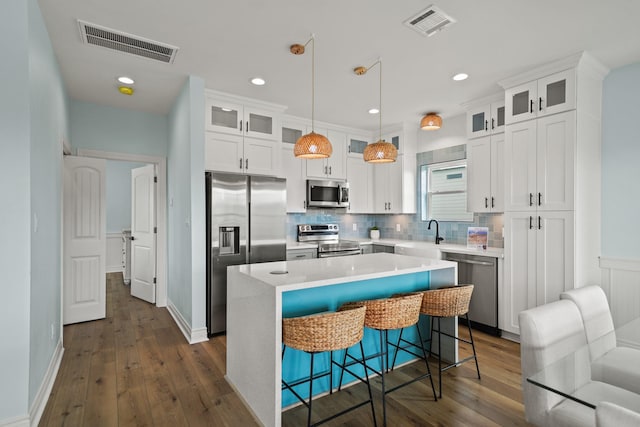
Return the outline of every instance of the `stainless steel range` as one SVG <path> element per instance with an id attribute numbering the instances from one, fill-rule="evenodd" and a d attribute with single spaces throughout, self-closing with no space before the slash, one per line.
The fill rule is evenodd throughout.
<path id="1" fill-rule="evenodd" d="M 361 251 L 359 243 L 355 241 L 345 240 L 339 239 L 339 228 L 338 224 L 302 224 L 297 226 L 297 238 L 299 242 L 310 242 L 318 244 L 318 257 L 322 258 L 355 255 L 360 255 Z"/>

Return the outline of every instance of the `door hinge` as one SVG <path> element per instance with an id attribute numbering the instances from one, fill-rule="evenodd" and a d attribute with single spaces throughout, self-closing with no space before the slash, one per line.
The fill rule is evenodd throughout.
<path id="1" fill-rule="evenodd" d="M 156 277 L 153 278 L 153 283 L 156 284 Z"/>
<path id="2" fill-rule="evenodd" d="M 154 183 L 157 183 L 158 181 L 158 180 L 157 176 L 154 176 Z"/>
<path id="3" fill-rule="evenodd" d="M 157 227 L 154 227 L 154 234 L 157 234 Z"/>

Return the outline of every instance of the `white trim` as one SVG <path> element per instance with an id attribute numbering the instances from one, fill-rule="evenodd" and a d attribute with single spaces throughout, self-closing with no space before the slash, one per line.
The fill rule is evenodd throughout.
<path id="1" fill-rule="evenodd" d="M 3 427 L 30 427 L 29 418 L 28 416 L 23 416 L 21 417 L 4 420 L 0 420 L 0 426 Z"/>
<path id="2" fill-rule="evenodd" d="M 152 163 L 156 165 L 158 178 L 156 211 L 158 232 L 157 235 L 157 248 L 156 277 L 157 281 L 156 292 L 156 307 L 163 307 L 167 305 L 167 236 L 167 162 L 166 157 L 161 157 L 133 154 L 110 152 L 86 149 L 77 149 L 77 155 L 80 156 L 101 158 L 109 160 L 113 160 L 130 161 L 144 163 Z"/>
<path id="3" fill-rule="evenodd" d="M 107 273 L 122 272 L 123 270 L 122 255 L 122 233 L 106 233 L 106 239 L 107 243 L 106 252 L 106 261 L 107 259 L 106 271 Z M 118 240 L 117 249 L 115 241 Z"/>
<path id="4" fill-rule="evenodd" d="M 204 328 L 192 329 L 188 322 L 184 318 L 180 312 L 170 300 L 169 300 L 167 304 L 167 309 L 172 317 L 189 344 L 193 344 L 201 342 L 208 341 L 207 330 Z"/>
<path id="5" fill-rule="evenodd" d="M 630 271 L 635 271 L 640 272 L 640 260 L 636 259 L 616 258 L 600 257 L 600 267 L 604 269 L 610 269 Z"/>
<path id="6" fill-rule="evenodd" d="M 62 359 L 64 353 L 64 349 L 62 345 L 62 340 L 60 339 L 56 347 L 51 361 L 29 411 L 29 416 L 32 426 L 37 426 L 44 411 L 53 387 Z"/>

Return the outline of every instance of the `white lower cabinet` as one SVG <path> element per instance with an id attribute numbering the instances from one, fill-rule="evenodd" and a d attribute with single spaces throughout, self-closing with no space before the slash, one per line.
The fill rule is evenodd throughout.
<path id="1" fill-rule="evenodd" d="M 307 248 L 302 249 L 287 249 L 286 254 L 286 260 L 289 261 L 305 259 L 317 258 L 317 249 Z"/>
<path id="2" fill-rule="evenodd" d="M 539 211 L 537 212 L 506 212 L 504 217 L 505 235 L 505 263 L 504 270 L 503 301 L 500 321 L 501 329 L 519 335 L 518 315 L 521 311 L 554 301 L 559 300 L 559 293 L 574 288 L 574 211 Z"/>

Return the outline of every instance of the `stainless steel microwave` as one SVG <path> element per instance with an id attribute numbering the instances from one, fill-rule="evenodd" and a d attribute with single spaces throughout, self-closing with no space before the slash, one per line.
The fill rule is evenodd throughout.
<path id="1" fill-rule="evenodd" d="M 349 206 L 349 184 L 345 181 L 319 180 L 307 180 L 307 207 L 320 207 L 345 208 Z"/>

